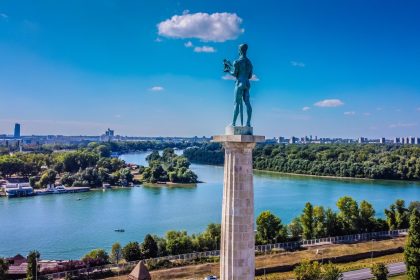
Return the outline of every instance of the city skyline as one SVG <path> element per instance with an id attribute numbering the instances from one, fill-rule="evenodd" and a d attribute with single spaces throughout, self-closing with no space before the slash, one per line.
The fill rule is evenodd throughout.
<path id="1" fill-rule="evenodd" d="M 121 135 L 136 136 L 207 136 L 220 133 L 230 120 L 233 103 L 232 81 L 223 74 L 222 58 L 236 58 L 237 45 L 243 42 L 249 43 L 249 55 L 254 63 L 255 73 L 252 83 L 251 96 L 256 117 L 253 124 L 255 132 L 269 136 L 324 135 L 328 137 L 359 138 L 418 136 L 420 111 L 419 53 L 420 45 L 419 33 L 420 21 L 417 16 L 420 6 L 416 1 L 405 1 L 404 5 L 379 1 L 355 1 L 340 3 L 332 1 L 284 1 L 265 1 L 263 5 L 245 5 L 245 1 L 230 3 L 223 1 L 189 1 L 175 2 L 159 0 L 152 5 L 141 1 L 90 1 L 55 2 L 47 1 L 17 3 L 13 1 L 3 1 L 0 6 L 0 98 L 5 109 L 0 112 L 0 134 L 13 134 L 13 124 L 22 124 L 22 135 L 42 134 L 67 135 L 100 135 L 109 127 Z M 205 111 L 199 107 L 205 103 Z"/>

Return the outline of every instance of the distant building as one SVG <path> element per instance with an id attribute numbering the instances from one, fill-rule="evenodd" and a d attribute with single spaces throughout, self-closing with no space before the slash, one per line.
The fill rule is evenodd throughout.
<path id="1" fill-rule="evenodd" d="M 358 139 L 358 143 L 361 144 L 368 142 L 366 141 L 368 140 L 364 137 L 359 137 Z"/>
<path id="2" fill-rule="evenodd" d="M 400 144 L 401 142 L 399 137 L 395 137 L 394 140 L 394 144 Z"/>
<path id="3" fill-rule="evenodd" d="M 299 139 L 299 138 L 292 136 L 289 141 L 290 144 L 294 144 L 298 143 Z"/>
<path id="4" fill-rule="evenodd" d="M 380 142 L 381 144 L 385 144 L 386 142 L 386 140 L 383 136 L 381 139 L 380 137 Z"/>
<path id="5" fill-rule="evenodd" d="M 106 137 L 107 136 L 113 137 L 114 135 L 114 130 L 112 130 L 108 128 L 108 129 L 105 133 Z"/>
<path id="6" fill-rule="evenodd" d="M 21 125 L 19 123 L 15 123 L 14 132 L 14 138 L 20 138 L 21 134 Z"/>
<path id="7" fill-rule="evenodd" d="M 15 197 L 30 196 L 34 194 L 33 189 L 30 185 L 29 181 L 25 178 L 15 177 L 17 178 L 9 178 L 5 180 L 0 181 L 0 183 L 1 187 L 6 195 L 7 196 L 11 197 Z"/>

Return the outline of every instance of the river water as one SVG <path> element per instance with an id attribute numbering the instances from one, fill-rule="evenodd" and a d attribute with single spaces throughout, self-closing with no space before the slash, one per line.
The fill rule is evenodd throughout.
<path id="1" fill-rule="evenodd" d="M 138 187 L 114 190 L 97 190 L 85 193 L 39 196 L 24 198 L 0 198 L 0 256 L 11 256 L 18 253 L 25 255 L 32 249 L 40 251 L 42 259 L 76 259 L 81 257 L 87 252 L 96 248 L 104 248 L 109 250 L 113 243 L 118 241 L 123 245 L 130 241 L 142 241 L 147 233 L 162 235 L 170 229 L 186 230 L 190 233 L 196 233 L 205 229 L 206 225 L 213 222 L 220 223 L 223 180 L 223 167 L 193 164 L 192 168 L 203 182 L 194 187 Z M 288 176 L 263 172 L 254 172 L 255 201 L 255 215 L 264 210 L 269 210 L 280 216 L 283 222 L 287 223 L 294 217 L 300 214 L 306 202 L 335 208 L 335 203 L 340 196 L 349 195 L 359 201 L 365 199 L 373 204 L 377 212 L 377 216 L 384 217 L 383 210 L 398 198 L 408 201 L 420 200 L 420 183 L 408 182 L 326 179 L 298 176 Z M 146 153 L 124 154 L 120 157 L 130 163 L 145 164 Z M 126 229 L 124 233 L 114 232 L 120 228 Z"/>

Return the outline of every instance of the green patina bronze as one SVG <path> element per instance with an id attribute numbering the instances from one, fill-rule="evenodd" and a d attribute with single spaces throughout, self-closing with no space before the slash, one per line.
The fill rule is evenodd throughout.
<path id="1" fill-rule="evenodd" d="M 250 80 L 253 74 L 253 67 L 251 62 L 246 56 L 248 45 L 246 44 L 241 44 L 239 47 L 239 58 L 232 63 L 225 59 L 224 62 L 224 72 L 229 73 L 236 78 L 235 87 L 235 98 L 234 113 L 233 117 L 232 126 L 236 126 L 237 117 L 240 115 L 241 126 L 243 126 L 243 104 L 244 102 L 246 107 L 247 113 L 247 119 L 246 126 L 250 127 L 251 125 L 252 108 L 250 102 Z"/>

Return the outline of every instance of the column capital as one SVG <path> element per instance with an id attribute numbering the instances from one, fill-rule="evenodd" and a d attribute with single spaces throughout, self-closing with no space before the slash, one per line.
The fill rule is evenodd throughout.
<path id="1" fill-rule="evenodd" d="M 217 136 L 213 136 L 212 142 L 227 143 L 225 142 L 244 143 L 255 143 L 262 142 L 266 141 L 264 136 L 250 135 L 215 135 Z"/>

